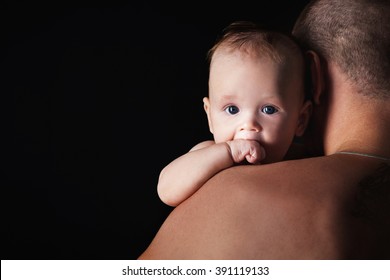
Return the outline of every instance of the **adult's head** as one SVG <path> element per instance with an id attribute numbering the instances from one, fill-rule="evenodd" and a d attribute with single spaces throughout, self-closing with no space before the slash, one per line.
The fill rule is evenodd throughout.
<path id="1" fill-rule="evenodd" d="M 293 34 L 302 44 L 306 48 L 316 52 L 325 60 L 336 64 L 359 93 L 368 97 L 390 99 L 390 0 L 314 0 L 308 4 L 299 17 L 293 29 Z"/>

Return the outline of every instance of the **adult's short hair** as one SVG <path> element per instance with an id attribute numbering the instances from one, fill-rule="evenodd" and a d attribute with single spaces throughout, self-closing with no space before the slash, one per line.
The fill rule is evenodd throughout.
<path id="1" fill-rule="evenodd" d="M 386 99 L 390 97 L 390 0 L 313 0 L 306 7 L 299 16 L 293 28 L 292 33 L 305 49 L 310 49 L 316 52 L 327 61 L 337 64 L 357 91 L 361 94 L 371 97 Z"/>

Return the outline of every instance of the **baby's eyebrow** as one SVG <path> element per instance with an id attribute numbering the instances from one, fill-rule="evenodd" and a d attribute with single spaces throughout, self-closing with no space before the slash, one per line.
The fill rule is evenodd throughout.
<path id="1" fill-rule="evenodd" d="M 222 101 L 228 101 L 237 100 L 237 96 L 233 94 L 221 94 L 219 99 Z"/>

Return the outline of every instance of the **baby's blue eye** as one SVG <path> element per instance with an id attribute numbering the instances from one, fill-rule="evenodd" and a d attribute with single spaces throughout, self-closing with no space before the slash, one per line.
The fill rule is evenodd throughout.
<path id="1" fill-rule="evenodd" d="M 234 106 L 228 106 L 225 110 L 226 112 L 232 115 L 237 114 L 239 111 L 238 107 Z"/>
<path id="2" fill-rule="evenodd" d="M 270 114 L 269 115 L 276 113 L 278 110 L 273 106 L 264 106 L 261 111 L 266 114 Z"/>

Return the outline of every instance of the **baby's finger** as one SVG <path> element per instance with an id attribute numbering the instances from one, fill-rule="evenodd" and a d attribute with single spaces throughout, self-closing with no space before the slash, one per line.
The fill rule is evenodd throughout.
<path id="1" fill-rule="evenodd" d="M 251 151 L 250 152 L 246 157 L 245 157 L 248 162 L 253 164 L 258 163 L 259 163 L 264 159 L 266 155 L 265 153 L 265 149 L 261 146 L 260 145 L 259 149 L 255 149 Z"/>

